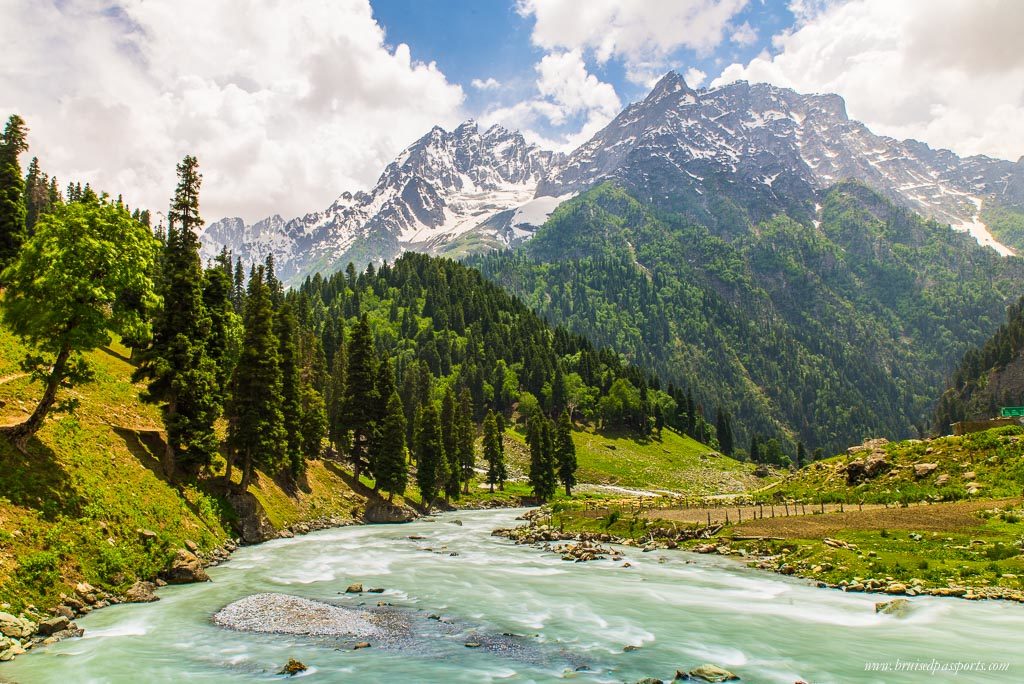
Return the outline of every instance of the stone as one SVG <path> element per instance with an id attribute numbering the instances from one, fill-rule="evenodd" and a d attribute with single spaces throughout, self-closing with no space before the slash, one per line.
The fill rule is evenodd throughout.
<path id="1" fill-rule="evenodd" d="M 623 652 L 631 652 L 635 651 L 640 650 L 641 647 L 636 645 L 627 645 L 623 647 Z"/>
<path id="2" fill-rule="evenodd" d="M 45 636 L 49 636 L 69 628 L 70 622 L 67 617 L 61 615 L 44 620 L 38 624 L 37 630 L 40 635 Z"/>
<path id="3" fill-rule="evenodd" d="M 293 676 L 308 669 L 308 667 L 303 663 L 295 659 L 290 658 L 287 663 L 277 674 L 282 675 Z"/>
<path id="4" fill-rule="evenodd" d="M 875 603 L 875 612 L 890 615 L 897 617 L 904 617 L 910 608 L 910 601 L 904 598 L 900 598 L 882 602 Z"/>
<path id="5" fill-rule="evenodd" d="M 376 594 L 380 594 L 384 592 L 386 590 L 383 588 L 371 588 L 367 590 L 367 593 Z"/>
<path id="6" fill-rule="evenodd" d="M 5 612 L 0 612 L 0 635 L 13 638 L 20 638 L 30 636 L 35 630 L 35 625 L 29 620 L 15 616 Z"/>
<path id="7" fill-rule="evenodd" d="M 55 613 L 68 619 L 68 620 L 72 620 L 75 616 L 75 612 L 68 606 L 64 604 L 60 604 L 55 609 Z"/>
<path id="8" fill-rule="evenodd" d="M 662 680 L 656 678 L 652 678 L 648 677 L 640 680 L 635 684 L 665 684 Z"/>
<path id="9" fill-rule="evenodd" d="M 362 583 L 355 583 L 350 585 L 346 588 L 345 593 L 356 594 L 363 593 L 364 589 Z"/>
<path id="10" fill-rule="evenodd" d="M 132 603 L 145 603 L 157 601 L 160 598 L 154 594 L 156 587 L 154 583 L 140 580 L 135 582 L 125 593 L 125 601 Z"/>
<path id="11" fill-rule="evenodd" d="M 185 540 L 184 544 L 186 549 L 190 552 L 194 554 L 198 554 L 199 550 L 197 543 L 191 540 Z"/>
<path id="12" fill-rule="evenodd" d="M 963 478 L 965 481 L 968 480 L 972 480 L 976 479 L 976 472 L 974 471 L 969 471 L 964 473 Z"/>
<path id="13" fill-rule="evenodd" d="M 158 535 L 155 531 L 148 529 L 143 529 L 141 528 L 136 530 L 137 533 L 142 541 L 148 543 L 157 540 Z"/>
<path id="14" fill-rule="evenodd" d="M 353 650 L 358 650 L 371 647 L 371 644 L 368 642 L 362 641 L 364 642 L 358 642 L 353 645 Z"/>
<path id="15" fill-rule="evenodd" d="M 728 681 L 740 680 L 740 677 L 729 671 L 711 664 L 704 664 L 692 670 L 688 673 L 691 678 L 704 680 L 708 682 L 717 683 Z"/>
<path id="16" fill-rule="evenodd" d="M 478 642 L 466 642 L 465 645 L 466 648 L 478 648 L 482 645 Z"/>
<path id="17" fill-rule="evenodd" d="M 885 592 L 892 595 L 898 595 L 905 594 L 907 590 L 906 584 L 901 583 L 894 583 L 896 582 L 890 584 L 886 587 Z"/>
<path id="18" fill-rule="evenodd" d="M 938 463 L 919 463 L 914 465 L 914 477 L 920 479 L 928 476 L 938 468 Z"/>
<path id="19" fill-rule="evenodd" d="M 185 549 L 179 549 L 170 567 L 165 573 L 166 581 L 171 584 L 180 584 L 210 581 L 209 577 L 205 571 L 201 561 L 196 555 Z"/>
<path id="20" fill-rule="evenodd" d="M 84 582 L 81 582 L 76 584 L 75 590 L 77 595 L 85 599 L 86 597 L 94 595 L 96 593 L 96 589 L 88 583 Z"/>
<path id="21" fill-rule="evenodd" d="M 943 473 L 938 476 L 935 482 L 936 486 L 944 486 L 949 483 L 951 477 L 947 474 Z"/>

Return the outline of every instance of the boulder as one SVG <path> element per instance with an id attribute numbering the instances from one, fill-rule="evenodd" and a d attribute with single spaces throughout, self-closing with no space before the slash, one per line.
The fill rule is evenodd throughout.
<path id="1" fill-rule="evenodd" d="M 152 542 L 157 540 L 158 535 L 154 530 L 140 528 L 136 530 L 137 533 L 142 541 L 146 543 Z"/>
<path id="2" fill-rule="evenodd" d="M 60 615 L 44 620 L 38 624 L 38 633 L 43 636 L 49 636 L 67 629 L 71 623 L 67 617 Z"/>
<path id="3" fill-rule="evenodd" d="M 371 647 L 371 644 L 368 642 L 362 641 L 364 642 L 358 642 L 353 645 L 353 650 L 358 650 Z"/>
<path id="4" fill-rule="evenodd" d="M 858 459 L 850 460 L 846 465 L 846 476 L 848 485 L 854 485 L 860 483 L 866 476 L 865 461 Z"/>
<path id="5" fill-rule="evenodd" d="M 926 477 L 936 470 L 938 467 L 938 463 L 918 463 L 914 465 L 914 476 L 919 479 Z"/>
<path id="6" fill-rule="evenodd" d="M 874 453 L 867 458 L 864 464 L 864 473 L 867 478 L 873 478 L 889 470 L 891 465 L 886 461 L 885 453 Z"/>
<path id="7" fill-rule="evenodd" d="M 375 524 L 389 524 L 406 523 L 413 520 L 417 517 L 416 512 L 409 508 L 381 500 L 368 504 L 362 516 L 364 522 Z"/>
<path id="8" fill-rule="evenodd" d="M 902 583 L 895 583 L 895 582 L 888 585 L 885 590 L 886 594 L 897 595 L 901 595 L 906 593 L 907 589 L 906 585 Z"/>
<path id="9" fill-rule="evenodd" d="M 692 670 L 688 673 L 691 678 L 704 680 L 708 682 L 717 683 L 728 681 L 740 680 L 740 677 L 729 671 L 711 664 L 704 664 Z"/>
<path id="10" fill-rule="evenodd" d="M 290 658 L 287 663 L 278 674 L 281 675 L 293 676 L 308 669 L 308 667 L 303 663 L 293 658 Z"/>
<path id="11" fill-rule="evenodd" d="M 899 598 L 888 601 L 876 603 L 874 612 L 891 615 L 898 617 L 903 617 L 910 610 L 910 601 L 903 598 Z"/>
<path id="12" fill-rule="evenodd" d="M 348 586 L 345 593 L 355 594 L 358 593 L 363 593 L 364 589 L 362 583 L 355 583 Z"/>
<path id="13" fill-rule="evenodd" d="M 184 549 L 179 549 L 170 567 L 165 573 L 166 581 L 171 584 L 180 584 L 210 581 L 209 577 L 205 571 L 199 558 L 194 554 Z"/>
<path id="14" fill-rule="evenodd" d="M 145 603 L 157 601 L 160 598 L 154 594 L 156 587 L 154 583 L 140 580 L 135 582 L 125 593 L 125 601 L 132 603 Z"/>
<path id="15" fill-rule="evenodd" d="M 947 474 L 943 473 L 938 476 L 935 482 L 936 486 L 944 486 L 949 483 L 951 477 Z"/>
<path id="16" fill-rule="evenodd" d="M 24 618 L 17 617 L 5 612 L 0 612 L 0 635 L 12 638 L 20 638 L 27 637 L 34 633 L 35 629 L 35 624 Z"/>
<path id="17" fill-rule="evenodd" d="M 197 543 L 191 540 L 185 540 L 184 544 L 186 549 L 190 552 L 194 554 L 198 554 L 199 550 Z"/>

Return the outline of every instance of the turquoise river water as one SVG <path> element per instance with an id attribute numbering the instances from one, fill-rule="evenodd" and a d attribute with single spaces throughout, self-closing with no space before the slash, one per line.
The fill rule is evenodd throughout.
<path id="1" fill-rule="evenodd" d="M 310 666 L 296 681 L 313 682 L 633 682 L 649 676 L 670 681 L 676 671 L 711 662 L 739 674 L 744 682 L 1024 682 L 1024 606 L 1003 602 L 979 602 L 921 597 L 912 599 L 912 610 L 903 618 L 874 613 L 877 597 L 816 588 L 804 581 L 753 570 L 727 559 L 673 551 L 645 553 L 626 548 L 627 569 L 613 560 L 571 564 L 556 555 L 489 535 L 493 528 L 512 526 L 519 510 L 450 513 L 405 525 L 346 527 L 239 549 L 229 562 L 211 570 L 212 583 L 162 588 L 157 604 L 113 606 L 78 620 L 86 634 L 0 665 L 0 682 L 187 682 L 282 681 L 275 673 L 292 657 Z M 353 651 L 351 641 L 237 632 L 214 626 L 210 616 L 231 601 L 259 592 L 281 592 L 346 606 L 389 604 L 409 623 L 405 637 Z M 385 589 L 384 594 L 343 594 L 352 582 Z"/>

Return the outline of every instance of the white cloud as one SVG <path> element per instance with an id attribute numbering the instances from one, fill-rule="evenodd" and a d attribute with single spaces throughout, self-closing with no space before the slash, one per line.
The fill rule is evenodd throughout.
<path id="1" fill-rule="evenodd" d="M 675 50 L 684 46 L 704 54 L 721 43 L 730 20 L 746 4 L 746 0 L 586 0 L 518 0 L 517 11 L 523 16 L 534 16 L 536 21 L 531 37 L 535 44 L 546 49 L 592 49 L 600 64 L 613 57 L 623 58 L 629 64 L 665 58 Z"/>
<path id="2" fill-rule="evenodd" d="M 748 22 L 744 22 L 743 24 L 735 28 L 730 37 L 730 41 L 740 46 L 747 46 L 752 45 L 758 40 L 758 32 Z"/>
<path id="3" fill-rule="evenodd" d="M 684 73 L 684 79 L 690 88 L 698 88 L 703 84 L 706 78 L 707 74 L 703 71 L 695 67 L 691 67 Z"/>
<path id="4" fill-rule="evenodd" d="M 501 83 L 496 79 L 492 77 L 483 80 L 478 78 L 472 79 L 471 84 L 473 88 L 480 90 L 493 90 L 501 87 Z"/>
<path id="5" fill-rule="evenodd" d="M 463 92 L 434 65 L 414 61 L 406 44 L 389 49 L 366 0 L 303 3 L 299 12 L 291 3 L 263 3 L 257 10 L 246 0 L 124 0 L 114 7 L 86 0 L 7 0 L 0 25 L 0 43 L 5 45 L 4 67 L 0 72 L 0 115 L 18 111 L 30 125 L 30 142 L 44 169 L 61 179 L 89 181 L 97 188 L 123 194 L 130 204 L 163 211 L 174 188 L 174 164 L 187 153 L 197 154 L 204 176 L 201 213 L 210 221 L 229 214 L 254 219 L 275 212 L 290 215 L 326 206 L 342 189 L 366 187 L 401 148 L 435 124 L 450 125 L 460 120 Z"/>
<path id="6" fill-rule="evenodd" d="M 900 138 L 914 138 L 964 154 L 980 153 L 1016 160 L 1024 150 L 1024 51 L 1020 51 L 1019 28 L 1024 25 L 1024 3 L 1014 0 L 963 2 L 959 0 L 854 0 L 833 6 L 814 0 L 803 0 L 792 5 L 798 19 L 797 28 L 772 38 L 778 55 L 763 54 L 746 65 L 732 64 L 711 85 L 742 79 L 772 83 L 805 92 L 836 92 L 846 99 L 850 116 L 863 121 L 877 132 Z"/>
<path id="7" fill-rule="evenodd" d="M 498 123 L 521 130 L 528 139 L 549 149 L 570 150 L 588 139 L 616 116 L 621 108 L 621 102 L 612 85 L 601 81 L 588 71 L 579 49 L 570 51 L 546 54 L 535 66 L 537 95 L 514 106 L 489 110 L 480 118 L 486 123 Z M 579 130 L 552 137 L 537 132 L 535 128 L 547 124 L 557 127 L 565 125 L 581 121 Z"/>

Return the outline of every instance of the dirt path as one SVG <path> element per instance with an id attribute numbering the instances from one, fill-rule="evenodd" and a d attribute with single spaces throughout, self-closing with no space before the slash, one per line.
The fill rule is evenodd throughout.
<path id="1" fill-rule="evenodd" d="M 881 529 L 887 525 L 897 528 L 908 525 L 930 531 L 950 528 L 941 526 L 951 524 L 952 520 L 940 521 L 951 512 L 960 512 L 974 520 L 969 513 L 1018 500 L 1009 499 L 934 504 L 920 503 L 904 508 L 895 505 L 873 504 L 779 505 L 757 505 L 654 509 L 644 510 L 643 517 L 682 523 L 707 524 L 741 523 L 737 533 L 750 535 L 769 534 L 758 530 L 778 530 L 770 536 L 785 536 L 788 529 L 819 536 L 830 532 L 812 532 L 817 529 L 836 531 L 840 529 Z M 926 524 L 932 518 L 937 519 L 931 523 L 937 527 Z"/>

